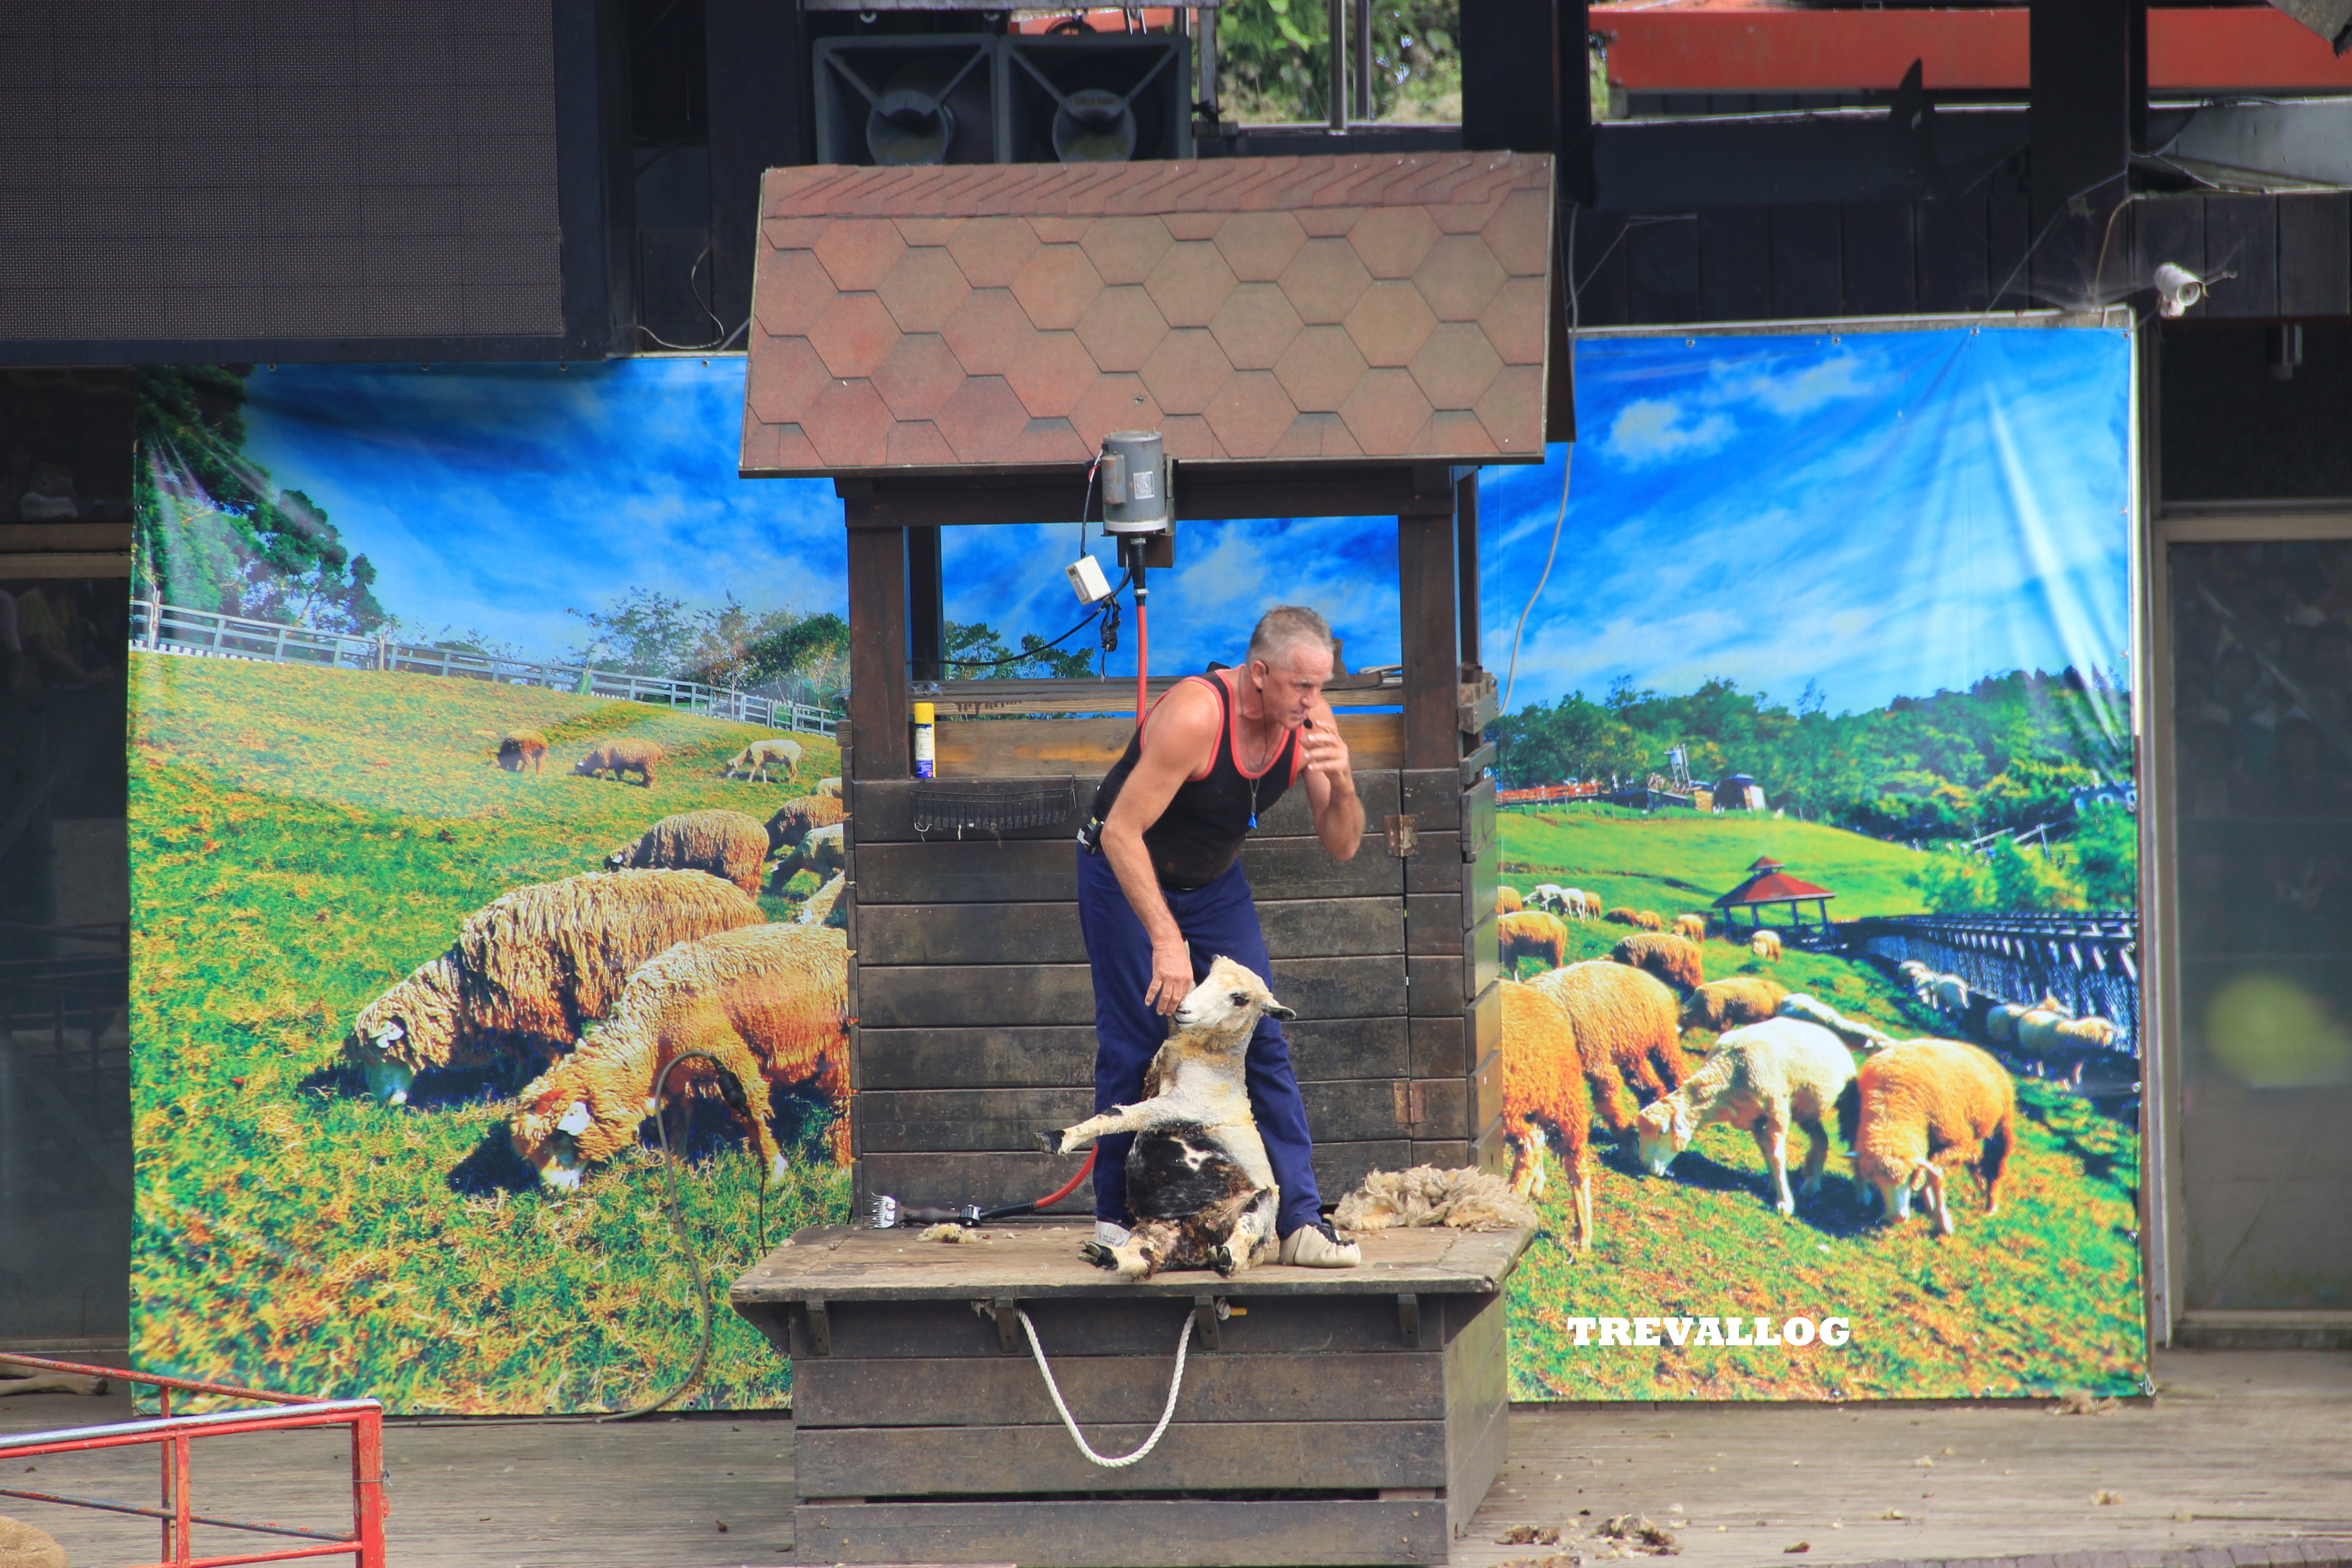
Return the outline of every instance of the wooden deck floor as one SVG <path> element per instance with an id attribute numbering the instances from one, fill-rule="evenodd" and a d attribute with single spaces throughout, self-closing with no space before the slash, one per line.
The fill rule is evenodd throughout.
<path id="1" fill-rule="evenodd" d="M 2187 1549 L 2241 1549 L 2233 1562 L 2352 1561 L 2352 1354 L 2186 1351 L 2158 1357 L 2158 1398 L 2107 1415 L 2051 1416 L 2036 1406 L 1618 1406 L 1518 1412 L 1512 1419 L 1512 1462 L 1453 1557 L 1454 1568 L 1484 1568 L 1572 1551 L 1595 1560 L 1590 1530 L 1614 1515 L 1641 1512 L 1675 1531 L 1687 1568 L 2128 1553 L 2134 1562 Z M 693 1568 L 796 1563 L 789 1546 L 790 1421 L 752 1415 L 604 1426 L 562 1422 L 394 1424 L 389 1433 L 394 1568 Z M 347 1466 L 331 1439 L 289 1434 L 198 1448 L 196 1498 L 207 1510 L 332 1524 L 345 1507 Z M 30 1504 L 10 1506 L 57 1533 L 80 1568 L 152 1560 L 152 1526 Z M 1 1482 L 143 1500 L 153 1494 L 153 1460 L 95 1457 L 45 1459 L 34 1478 L 12 1463 Z M 0 1430 L 19 1431 L 124 1418 L 122 1399 L 32 1395 L 0 1400 Z M 1559 1546 L 1496 1544 L 1509 1525 L 1583 1526 Z"/>

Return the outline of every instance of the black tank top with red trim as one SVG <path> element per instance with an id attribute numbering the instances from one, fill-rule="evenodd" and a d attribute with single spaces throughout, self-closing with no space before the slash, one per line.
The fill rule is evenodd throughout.
<path id="1" fill-rule="evenodd" d="M 1247 773 L 1239 766 L 1235 739 L 1236 713 L 1228 683 L 1213 675 L 1187 677 L 1209 686 L 1217 693 L 1223 716 L 1218 741 L 1206 773 L 1181 784 L 1159 819 L 1143 830 L 1142 837 L 1160 886 L 1183 892 L 1208 885 L 1232 867 L 1248 833 L 1296 780 L 1299 763 L 1297 731 L 1291 731 L 1262 773 Z M 1149 714 L 1094 795 L 1090 816 L 1097 825 L 1107 819 L 1122 788 L 1139 760 Z"/>

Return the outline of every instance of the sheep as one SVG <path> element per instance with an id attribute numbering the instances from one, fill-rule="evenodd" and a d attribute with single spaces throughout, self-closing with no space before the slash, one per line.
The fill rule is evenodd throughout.
<path id="1" fill-rule="evenodd" d="M 1503 1178 L 1478 1168 L 1420 1165 L 1402 1171 L 1370 1171 L 1338 1205 L 1331 1218 L 1338 1228 L 1357 1233 L 1404 1227 L 1436 1226 L 1476 1231 L 1539 1226 L 1541 1218 L 1532 1205 Z"/>
<path id="2" fill-rule="evenodd" d="M 1936 973 L 1930 966 L 1919 961 L 1906 959 L 1895 965 L 1895 973 L 1906 989 L 1917 994 L 1923 984 Z"/>
<path id="3" fill-rule="evenodd" d="M 627 773 L 639 774 L 644 787 L 650 789 L 655 784 L 656 770 L 667 761 L 666 750 L 656 742 L 637 738 L 625 737 L 602 743 L 593 749 L 572 770 L 574 776 L 593 776 L 609 772 L 615 782 L 620 782 Z"/>
<path id="4" fill-rule="evenodd" d="M 1685 913 L 1677 917 L 1673 923 L 1673 933 L 1696 944 L 1705 942 L 1708 922 L 1706 915 L 1694 913 Z"/>
<path id="5" fill-rule="evenodd" d="M 1548 1142 L 1559 1160 L 1573 1195 L 1574 1243 L 1585 1246 L 1592 1237 L 1591 1195 L 1593 1170 L 1589 1144 L 1591 1102 L 1577 1033 L 1567 1012 L 1551 994 L 1507 979 L 1500 984 L 1504 1096 L 1501 1127 L 1513 1150 L 1510 1190 L 1529 1198 L 1539 1195 L 1546 1182 L 1541 1157 Z"/>
<path id="6" fill-rule="evenodd" d="M 1666 927 L 1662 918 L 1653 910 L 1640 910 L 1635 913 L 1634 923 L 1640 930 L 1654 932 L 1663 932 Z"/>
<path id="7" fill-rule="evenodd" d="M 1614 962 L 1645 971 L 1674 988 L 1680 995 L 1686 995 L 1705 982 L 1702 950 L 1681 937 L 1662 933 L 1643 932 L 1620 940 L 1612 950 L 1611 957 Z"/>
<path id="8" fill-rule="evenodd" d="M 1555 883 L 1541 883 L 1529 889 L 1526 897 L 1526 907 L 1564 916 L 1570 914 L 1566 889 Z"/>
<path id="9" fill-rule="evenodd" d="M 543 773 L 543 766 L 548 747 L 544 736 L 535 730 L 520 729 L 508 732 L 500 739 L 496 756 L 497 764 L 506 771 L 518 773 L 527 770 L 536 774 Z"/>
<path id="10" fill-rule="evenodd" d="M 585 875 L 515 889 L 465 919 L 454 944 L 362 1008 L 345 1039 L 345 1057 L 363 1069 L 371 1090 L 388 1104 L 403 1104 L 419 1070 L 486 1066 L 506 1056 L 545 1064 L 618 998 L 632 969 L 673 944 L 760 922 L 759 907 L 739 889 L 699 871 L 653 869 Z"/>
<path id="11" fill-rule="evenodd" d="M 804 901 L 798 911 L 798 922 L 803 924 L 822 925 L 834 923 L 832 919 L 845 890 L 845 876 L 836 873 Z"/>
<path id="12" fill-rule="evenodd" d="M 1507 915 L 1521 911 L 1526 907 L 1521 893 L 1507 884 L 1497 886 L 1496 896 L 1496 909 L 1498 915 Z"/>
<path id="13" fill-rule="evenodd" d="M 1767 962 L 1777 963 L 1782 960 L 1781 940 L 1776 931 L 1769 930 L 1758 930 L 1751 934 L 1749 947 L 1755 957 Z"/>
<path id="14" fill-rule="evenodd" d="M 1982 1021 L 1983 1037 L 1990 1043 L 2013 1044 L 2017 1041 L 2020 1022 L 2027 1014 L 2038 1011 L 2051 1013 L 2062 1017 L 2069 1016 L 2054 997 L 2046 994 L 2039 1002 L 2031 1004 L 2004 1004 L 1989 1008 Z"/>
<path id="15" fill-rule="evenodd" d="M 1788 993 L 1779 983 L 1762 976 L 1739 975 L 1702 984 L 1691 992 L 1681 1011 L 1680 1025 L 1685 1031 L 1702 1029 L 1717 1033 L 1778 1016 Z"/>
<path id="16" fill-rule="evenodd" d="M 756 895 L 768 851 L 768 832 L 758 818 L 738 812 L 707 810 L 666 816 L 635 840 L 613 851 L 604 861 L 608 872 L 630 868 L 667 868 L 701 871 L 734 884 L 748 895 Z"/>
<path id="17" fill-rule="evenodd" d="M 788 778 L 794 778 L 804 750 L 799 742 L 779 737 L 772 737 L 753 742 L 747 745 L 729 762 L 722 776 L 730 780 L 740 772 L 752 782 L 770 782 L 770 769 L 781 763 Z"/>
<path id="18" fill-rule="evenodd" d="M 1816 1024 L 1837 1035 L 1850 1046 L 1867 1051 L 1880 1050 L 1895 1043 L 1893 1037 L 1863 1021 L 1846 1018 L 1827 1005 L 1809 995 L 1800 994 L 1785 996 L 1777 1009 L 1779 1016 L 1801 1019 Z"/>
<path id="19" fill-rule="evenodd" d="M 661 1112 L 650 1100 L 664 1066 L 688 1050 L 708 1050 L 720 1060 L 743 1089 L 743 1119 L 770 1184 L 782 1178 L 786 1162 L 771 1131 L 772 1089 L 803 1094 L 835 1107 L 845 1106 L 850 1091 L 847 1038 L 846 939 L 840 931 L 783 924 L 758 924 L 675 945 L 637 967 L 607 1019 L 582 1037 L 576 1048 L 523 1089 L 507 1124 L 510 1142 L 551 1190 L 574 1190 L 587 1167 L 635 1142 L 645 1117 Z M 696 1057 L 669 1072 L 668 1084 L 711 1089 L 718 1079 L 709 1062 Z M 830 1152 L 841 1164 L 849 1162 L 846 1117 L 836 1117 L 830 1132 Z"/>
<path id="20" fill-rule="evenodd" d="M 846 819 L 843 805 L 837 797 L 806 796 L 787 800 L 767 820 L 768 857 L 777 857 L 796 848 L 810 831 L 835 825 Z"/>
<path id="21" fill-rule="evenodd" d="M 1765 1161 L 1776 1207 L 1782 1215 L 1793 1215 L 1796 1206 L 1787 1170 L 1787 1138 L 1791 1123 L 1803 1127 L 1811 1142 L 1801 1185 L 1808 1195 L 1818 1189 L 1831 1145 L 1824 1121 L 1856 1073 L 1851 1053 L 1831 1031 L 1795 1018 L 1775 1017 L 1731 1030 L 1682 1085 L 1643 1110 L 1636 1120 L 1640 1157 L 1652 1174 L 1663 1177 L 1675 1156 L 1688 1147 L 1699 1127 L 1720 1121 L 1750 1131 Z"/>
<path id="22" fill-rule="evenodd" d="M 1566 906 L 1565 913 L 1570 917 L 1583 921 L 1597 919 L 1600 913 L 1600 900 L 1597 894 L 1585 890 L 1571 888 L 1564 889 L 1563 896 Z"/>
<path id="23" fill-rule="evenodd" d="M 1839 1100 L 1841 1131 L 1854 1154 L 1856 1178 L 1876 1193 L 1887 1214 L 1897 1221 L 1909 1218 L 1912 1192 L 1920 1191 L 1927 1213 L 1941 1232 L 1949 1236 L 1954 1228 L 1945 1190 L 1945 1166 L 1972 1163 L 1984 1187 L 1987 1215 L 1998 1213 L 1998 1185 L 2014 1142 L 2015 1091 L 2010 1076 L 1992 1057 L 1972 1045 L 1940 1039 L 1916 1039 L 1895 1044 L 1868 1058 Z"/>
<path id="24" fill-rule="evenodd" d="M 828 776 L 818 780 L 814 791 L 814 796 L 839 800 L 843 796 L 843 780 L 838 776 Z"/>
<path id="25" fill-rule="evenodd" d="M 2085 1048 L 2104 1050 L 2112 1048 L 2118 1031 L 2116 1025 L 2104 1017 L 2069 1018 L 2055 1011 L 2037 1008 L 2025 1013 L 2016 1020 L 2016 1041 L 2021 1051 L 2039 1057 L 2065 1057 Z"/>
<path id="26" fill-rule="evenodd" d="M 770 892 L 780 892 L 799 870 L 809 869 L 822 880 L 845 871 L 845 838 L 844 824 L 836 824 L 809 831 L 787 857 L 777 862 L 772 875 Z"/>
<path id="27" fill-rule="evenodd" d="M 1958 1016 L 1966 1013 L 1971 991 L 1966 981 L 1955 974 L 1938 974 L 1934 978 L 1932 994 L 1928 999 L 1929 1003 L 1948 1016 Z"/>
<path id="28" fill-rule="evenodd" d="M 1688 1067 L 1680 1044 L 1677 998 L 1670 988 L 1643 971 L 1604 959 L 1574 963 L 1536 977 L 1529 984 L 1559 1005 L 1569 1017 L 1601 1120 L 1612 1131 L 1622 1134 L 1632 1128 L 1635 1108 L 1627 1095 L 1627 1080 L 1654 1098 L 1684 1080 Z"/>
<path id="29" fill-rule="evenodd" d="M 1497 948 L 1502 973 L 1507 976 L 1516 976 L 1517 962 L 1521 957 L 1533 957 L 1547 970 L 1559 968 L 1565 963 L 1569 933 L 1565 923 L 1553 914 L 1538 911 L 1525 911 L 1499 916 L 1497 922 Z"/>
<path id="30" fill-rule="evenodd" d="M 1629 908 L 1619 907 L 1608 910 L 1601 917 L 1604 922 L 1620 924 L 1631 927 L 1638 926 L 1640 922 L 1636 911 Z"/>

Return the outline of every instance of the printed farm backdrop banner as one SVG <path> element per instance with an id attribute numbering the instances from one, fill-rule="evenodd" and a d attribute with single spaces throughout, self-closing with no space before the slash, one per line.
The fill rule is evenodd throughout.
<path id="1" fill-rule="evenodd" d="M 2137 1230 L 2137 841 L 2129 658 L 2128 339 L 2116 331 L 1983 329 L 1868 335 L 1619 340 L 1581 346 L 1573 480 L 1561 514 L 1562 459 L 1485 479 L 1485 663 L 1513 685 L 1498 726 L 1506 894 L 1504 1053 L 1540 1065 L 1570 1023 L 1584 1073 L 1545 1113 L 1508 1125 L 1520 1179 L 1539 1184 L 1545 1231 L 1510 1286 L 1513 1389 L 1517 1398 L 1918 1397 L 2137 1390 L 2143 1367 Z"/>
<path id="2" fill-rule="evenodd" d="M 742 362 L 677 360 L 570 367 L 142 371 L 139 573 L 131 662 L 138 1216 L 134 1344 L 145 1368 L 325 1394 L 377 1394 L 396 1410 L 486 1413 L 620 1409 L 653 1401 L 683 1378 L 697 1349 L 697 1295 L 642 1117 L 659 1064 L 691 1045 L 730 1062 L 751 1115 L 730 1112 L 706 1060 L 683 1058 L 666 1084 L 685 1222 L 719 1288 L 793 1227 L 845 1215 L 845 936 L 827 917 L 839 856 L 819 782 L 840 772 L 829 726 L 846 644 L 839 510 L 826 486 L 737 480 Z M 710 1370 L 688 1404 L 756 1407 L 783 1395 L 784 1364 L 720 1300 Z"/>

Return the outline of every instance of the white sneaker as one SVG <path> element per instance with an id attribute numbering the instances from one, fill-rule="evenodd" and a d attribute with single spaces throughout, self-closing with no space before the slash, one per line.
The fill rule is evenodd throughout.
<path id="1" fill-rule="evenodd" d="M 1115 1249 L 1128 1243 L 1130 1238 L 1130 1231 L 1112 1222 L 1097 1219 L 1095 1226 L 1094 1241 L 1099 1247 Z"/>
<path id="2" fill-rule="evenodd" d="M 1341 1241 L 1328 1221 L 1319 1221 L 1297 1229 L 1281 1239 L 1278 1259 L 1280 1264 L 1315 1268 L 1353 1268 L 1362 1262 L 1360 1244 Z"/>

